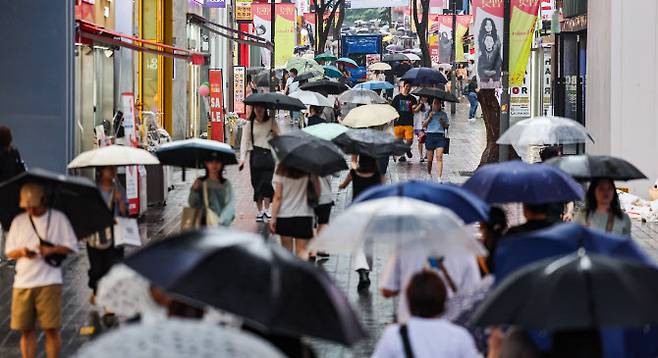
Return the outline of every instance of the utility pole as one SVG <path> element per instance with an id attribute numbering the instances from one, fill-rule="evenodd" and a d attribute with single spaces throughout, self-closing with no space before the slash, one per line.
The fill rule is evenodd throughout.
<path id="1" fill-rule="evenodd" d="M 272 49 L 270 52 L 270 82 L 269 80 L 270 86 L 270 92 L 275 92 L 275 84 L 273 79 L 274 75 L 275 61 L 275 34 L 276 12 L 276 4 L 275 0 L 271 0 L 271 29 L 270 27 L 271 37 Z"/>
<path id="2" fill-rule="evenodd" d="M 451 0 L 450 7 L 452 14 L 452 45 L 451 58 L 450 56 L 452 66 L 451 71 L 451 93 L 456 96 L 457 92 L 456 69 L 456 27 L 457 29 L 456 22 L 457 18 L 456 13 L 457 10 L 456 3 L 457 0 Z M 451 102 L 450 108 L 450 112 L 453 116 L 456 112 L 456 103 Z"/>
<path id="3" fill-rule="evenodd" d="M 502 87 L 501 102 L 500 125 L 500 130 L 499 135 L 501 135 L 509 128 L 510 120 L 510 100 L 509 77 L 509 65 L 510 31 L 510 27 L 511 15 L 510 17 L 511 0 L 504 0 L 503 35 L 503 48 L 502 71 Z M 503 162 L 509 160 L 509 147 L 506 145 L 499 145 L 499 161 Z"/>

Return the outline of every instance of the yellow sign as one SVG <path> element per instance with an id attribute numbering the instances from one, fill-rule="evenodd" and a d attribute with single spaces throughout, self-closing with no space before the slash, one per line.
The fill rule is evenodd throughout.
<path id="1" fill-rule="evenodd" d="M 240 0 L 236 2 L 235 13 L 235 17 L 236 21 L 253 21 L 252 5 L 251 1 L 246 1 L 242 0 L 241 2 Z"/>

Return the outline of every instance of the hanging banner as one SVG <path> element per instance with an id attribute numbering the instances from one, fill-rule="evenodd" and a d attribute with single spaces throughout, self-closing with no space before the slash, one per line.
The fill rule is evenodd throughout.
<path id="1" fill-rule="evenodd" d="M 134 94 L 130 92 L 123 92 L 121 95 L 121 109 L 124 114 L 122 123 L 125 135 L 121 144 L 134 147 L 138 146 L 135 119 Z M 131 216 L 139 215 L 140 209 L 138 175 L 137 166 L 126 166 L 126 199 L 128 202 L 128 211 Z"/>
<path id="2" fill-rule="evenodd" d="M 224 141 L 223 118 L 224 113 L 223 90 L 223 71 L 220 69 L 210 69 L 208 73 L 210 88 L 209 98 L 210 104 L 210 119 L 209 123 L 210 131 L 210 138 L 214 140 Z"/>
<path id="3" fill-rule="evenodd" d="M 464 37 L 469 29 L 469 27 L 472 21 L 472 15 L 458 15 L 457 18 L 456 39 L 455 37 L 456 47 L 455 62 L 466 62 L 464 51 Z"/>
<path id="4" fill-rule="evenodd" d="M 510 29 L 510 86 L 520 86 L 524 81 L 525 72 L 531 50 L 537 18 L 539 11 L 540 0 L 511 0 L 512 6 Z"/>
<path id="5" fill-rule="evenodd" d="M 303 19 L 302 28 L 306 29 L 307 35 L 307 42 L 305 45 L 313 46 L 315 44 L 316 28 L 316 13 L 307 13 L 303 15 Z"/>
<path id="6" fill-rule="evenodd" d="M 409 0 L 350 0 L 352 1 L 346 0 L 346 9 L 354 9 L 377 8 L 402 7 L 409 7 Z"/>
<path id="7" fill-rule="evenodd" d="M 295 4 L 287 3 L 277 3 L 276 8 L 275 37 L 275 67 L 284 66 L 289 58 L 293 56 L 295 41 L 295 27 L 296 23 L 295 18 Z M 267 39 L 271 39 L 271 8 L 270 4 L 264 3 L 254 3 L 252 6 L 254 29 L 256 35 Z M 263 66 L 270 67 L 270 51 L 261 47 L 261 62 Z"/>
<path id="8" fill-rule="evenodd" d="M 205 7 L 212 8 L 225 8 L 226 6 L 226 0 L 205 0 Z"/>
<path id="9" fill-rule="evenodd" d="M 530 63 L 528 63 L 524 72 L 524 76 L 521 85 L 514 85 L 510 84 L 510 90 L 511 94 L 510 99 L 510 117 L 530 118 L 530 88 L 529 81 Z"/>
<path id="10" fill-rule="evenodd" d="M 473 0 L 472 4 L 474 13 L 474 22 L 472 27 L 473 33 L 476 43 L 476 51 L 475 58 L 477 66 L 477 75 L 479 83 L 479 87 L 484 89 L 493 88 L 501 88 L 502 59 L 503 21 L 503 16 L 504 12 L 503 1 L 497 0 Z"/>
<path id="11" fill-rule="evenodd" d="M 234 112 L 240 114 L 245 114 L 245 106 L 244 102 L 245 94 L 245 79 L 246 71 L 245 67 L 240 66 L 238 67 L 234 67 L 234 73 L 233 77 L 234 81 L 233 86 L 234 100 L 233 104 Z"/>

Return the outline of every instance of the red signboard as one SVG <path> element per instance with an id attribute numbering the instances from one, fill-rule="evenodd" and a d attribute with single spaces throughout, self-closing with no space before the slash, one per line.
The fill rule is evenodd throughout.
<path id="1" fill-rule="evenodd" d="M 211 135 L 211 139 L 220 141 L 224 141 L 223 119 L 224 115 L 223 86 L 223 71 L 220 69 L 210 69 L 209 74 L 210 94 L 209 92 L 210 110 L 210 119 L 214 128 Z"/>

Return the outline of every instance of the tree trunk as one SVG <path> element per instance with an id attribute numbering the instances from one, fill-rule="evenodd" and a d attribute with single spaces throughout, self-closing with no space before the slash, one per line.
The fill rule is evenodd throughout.
<path id="1" fill-rule="evenodd" d="M 496 142 L 499 137 L 500 127 L 500 106 L 496 97 L 494 89 L 481 89 L 478 93 L 478 101 L 481 105 L 486 131 L 486 146 L 482 154 L 478 168 L 485 164 L 497 162 L 499 161 L 499 148 Z"/>
<path id="2" fill-rule="evenodd" d="M 345 3 L 341 1 L 339 8 L 338 18 L 335 24 L 334 28 L 333 39 L 336 40 L 340 40 L 340 36 L 341 30 L 345 17 Z"/>
<path id="3" fill-rule="evenodd" d="M 344 4 L 344 0 L 338 0 L 334 1 L 322 2 L 319 9 L 320 15 L 320 19 L 321 23 L 315 25 L 320 27 L 318 45 L 318 53 L 323 53 L 324 52 L 329 33 L 331 29 L 331 25 L 334 21 L 337 9 Z M 325 21 L 323 16 L 330 7 L 331 11 L 329 15 Z"/>
<path id="4" fill-rule="evenodd" d="M 428 30 L 429 12 L 429 0 L 412 0 L 412 16 L 416 29 L 417 34 L 419 39 L 422 56 L 421 58 L 423 67 L 431 67 L 431 59 L 429 51 L 427 35 Z M 421 19 L 418 18 L 418 1 L 422 2 L 421 3 Z"/>

